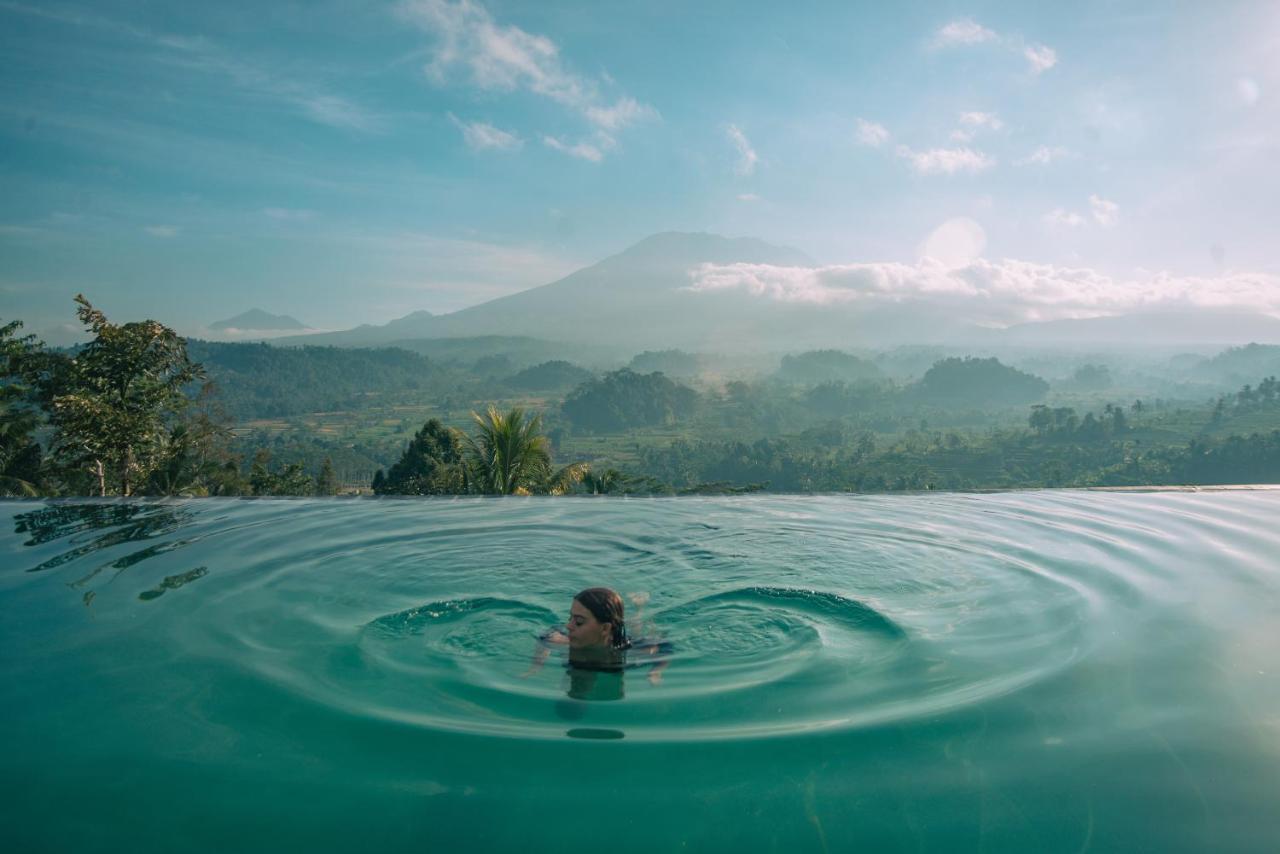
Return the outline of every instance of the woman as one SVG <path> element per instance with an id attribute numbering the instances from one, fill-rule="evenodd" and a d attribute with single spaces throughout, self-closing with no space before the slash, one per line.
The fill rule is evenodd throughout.
<path id="1" fill-rule="evenodd" d="M 597 587 L 583 590 L 574 597 L 564 631 L 553 629 L 542 635 L 527 676 L 537 671 L 549 656 L 551 645 L 568 645 L 568 665 L 571 669 L 620 673 L 627 664 L 627 651 L 634 649 L 649 656 L 670 653 L 670 645 L 664 642 L 641 640 L 633 644 L 627 634 L 623 600 L 617 592 L 609 588 Z M 655 661 L 648 675 L 650 683 L 656 685 L 661 681 L 663 671 L 670 663 L 664 658 Z M 632 600 L 639 610 L 647 600 L 647 594 L 634 594 Z"/>

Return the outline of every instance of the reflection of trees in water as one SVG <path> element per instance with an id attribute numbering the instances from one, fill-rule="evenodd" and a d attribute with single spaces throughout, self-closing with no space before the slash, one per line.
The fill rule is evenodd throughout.
<path id="1" fill-rule="evenodd" d="M 165 505 L 140 503 L 87 503 L 83 504 L 58 504 L 15 516 L 15 533 L 30 535 L 23 545 L 34 547 L 87 532 L 101 532 L 88 541 L 30 568 L 27 572 L 40 572 L 67 564 L 92 553 L 126 543 L 144 541 L 173 533 L 193 521 L 194 513 L 184 508 Z M 117 569 L 112 578 L 126 569 L 142 561 L 188 544 L 192 540 L 173 540 L 148 546 L 98 566 L 82 578 L 68 583 L 71 588 L 81 588 L 107 568 Z M 91 591 L 84 597 L 87 605 L 93 598 Z M 182 584 L 165 586 L 162 581 L 163 590 Z M 180 583 L 201 576 L 202 572 Z M 192 575 L 193 571 L 173 579 Z"/>
<path id="2" fill-rule="evenodd" d="M 31 535 L 24 545 L 29 546 L 39 545 L 85 531 L 127 525 L 130 535 L 114 540 L 108 545 L 135 539 L 146 539 L 161 533 L 166 533 L 192 520 L 193 514 L 185 508 L 160 504 L 124 502 L 97 502 L 57 504 L 15 516 L 15 533 L 27 533 Z M 120 531 L 103 536 L 116 536 Z"/>
<path id="3" fill-rule="evenodd" d="M 157 598 L 162 595 L 168 590 L 176 589 L 200 578 L 205 576 L 208 571 L 206 567 L 201 566 L 180 574 L 167 576 L 156 586 L 138 595 L 140 600 L 147 601 Z"/>

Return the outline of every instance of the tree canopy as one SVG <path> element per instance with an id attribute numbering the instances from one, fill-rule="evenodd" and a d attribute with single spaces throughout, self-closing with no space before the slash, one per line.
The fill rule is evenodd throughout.
<path id="1" fill-rule="evenodd" d="M 643 426 L 669 425 L 692 415 L 698 399 L 696 391 L 671 380 L 661 373 L 639 374 L 627 369 L 621 369 L 581 385 L 568 396 L 562 406 L 562 413 L 575 427 L 591 431 L 608 432 Z"/>
<path id="2" fill-rule="evenodd" d="M 525 369 L 508 378 L 505 384 L 515 389 L 526 390 L 550 390 L 572 388 L 591 379 L 593 375 L 590 371 L 563 360 L 552 360 Z"/>
<path id="3" fill-rule="evenodd" d="M 392 466 L 373 491 L 379 494 L 417 495 L 454 494 L 465 491 L 466 478 L 463 466 L 463 442 L 457 431 L 443 425 L 438 419 L 432 418 L 416 433 L 399 461 Z"/>
<path id="4" fill-rule="evenodd" d="M 185 341 L 169 328 L 152 319 L 118 325 L 112 323 L 82 295 L 76 296 L 78 318 L 95 337 L 64 365 L 51 398 L 51 421 L 55 429 L 53 450 L 64 465 L 89 471 L 96 480 L 99 495 L 114 490 L 127 497 L 162 461 L 168 423 L 188 403 L 183 388 L 203 376 L 203 369 L 188 358 Z"/>
<path id="5" fill-rule="evenodd" d="M 827 349 L 783 356 L 777 377 L 785 381 L 803 384 L 834 382 L 883 381 L 886 375 L 872 362 L 838 350 Z"/>
<path id="6" fill-rule="evenodd" d="M 1049 389 L 1049 384 L 1040 378 L 1003 364 L 995 358 L 953 357 L 936 362 L 924 375 L 918 385 L 918 392 L 928 401 L 942 405 L 964 405 L 978 407 L 993 405 L 1016 405 L 1034 402 L 1043 398 Z"/>
<path id="7" fill-rule="evenodd" d="M 694 377 L 699 373 L 701 366 L 701 359 L 695 354 L 676 349 L 657 351 L 645 351 L 633 357 L 627 367 L 631 370 L 640 373 L 660 372 L 668 376 L 683 377 Z"/>
<path id="8" fill-rule="evenodd" d="M 40 446 L 32 437 L 41 419 L 34 403 L 34 390 L 26 381 L 33 357 L 41 352 L 34 336 L 19 336 L 22 324 L 19 320 L 0 325 L 0 495 L 37 495 L 42 456 Z"/>

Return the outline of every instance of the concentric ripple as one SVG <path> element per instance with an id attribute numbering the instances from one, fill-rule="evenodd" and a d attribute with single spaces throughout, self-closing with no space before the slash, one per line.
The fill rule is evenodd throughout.
<path id="1" fill-rule="evenodd" d="M 40 625 L 56 626 L 89 608 L 98 638 L 142 638 L 154 648 L 179 648 L 212 675 L 245 673 L 318 706 L 372 720 L 391 720 L 433 730 L 529 738 L 732 739 L 856 727 L 933 715 L 1024 689 L 1069 668 L 1124 631 L 1126 614 L 1146 600 L 1171 595 L 1168 555 L 1191 548 L 1242 510 L 1207 509 L 1192 496 L 1171 499 L 1186 531 L 1171 535 L 1152 528 L 1141 496 L 1063 495 L 660 500 L 91 503 L 39 506 L 14 515 L 25 573 L 4 577 L 9 588 L 21 582 L 52 603 L 70 595 L 73 609 Z M 569 667 L 562 646 L 536 667 L 539 634 L 563 621 L 574 591 L 598 584 L 635 595 L 627 617 L 637 645 L 623 673 L 585 673 Z M 1259 516 L 1257 496 L 1233 499 Z"/>

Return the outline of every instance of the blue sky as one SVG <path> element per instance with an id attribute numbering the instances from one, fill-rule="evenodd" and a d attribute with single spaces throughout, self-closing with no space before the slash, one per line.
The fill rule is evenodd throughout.
<path id="1" fill-rule="evenodd" d="M 951 266 L 1013 258 L 1046 269 L 1087 270 L 1095 286 L 1215 288 L 1213 281 L 1245 272 L 1254 277 L 1230 299 L 1274 312 L 1280 187 L 1280 6 L 1274 3 L 884 4 L 346 2 L 37 4 L 0 0 L 0 314 L 40 332 L 72 320 L 70 297 L 81 290 L 116 319 L 154 317 L 188 331 L 255 306 L 327 329 L 382 322 L 414 310 L 448 311 L 547 282 L 662 230 L 699 230 L 793 245 L 823 265 L 916 264 L 927 255 Z"/>

